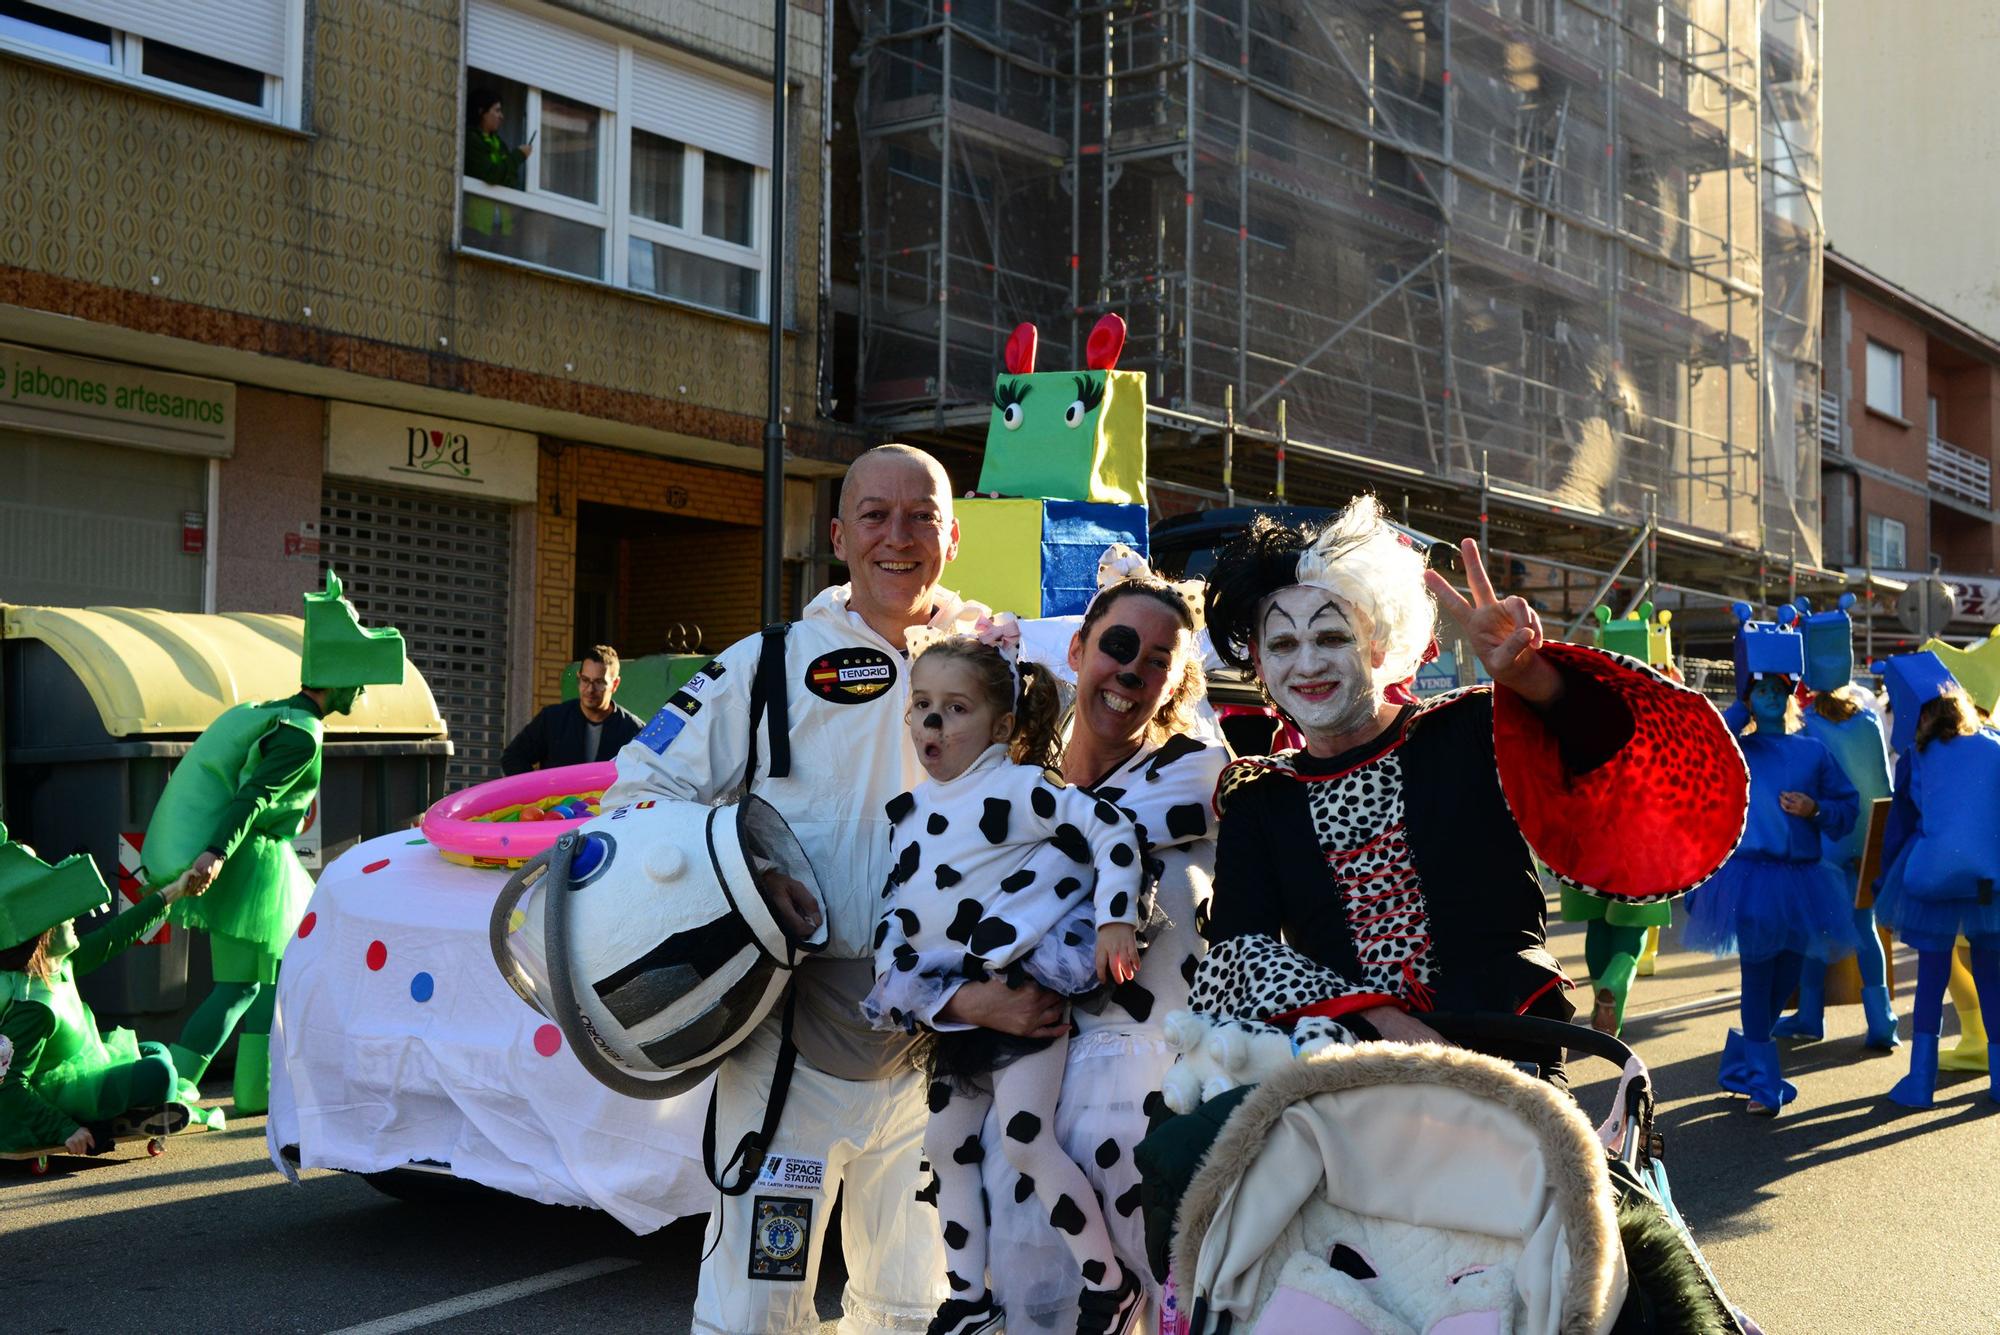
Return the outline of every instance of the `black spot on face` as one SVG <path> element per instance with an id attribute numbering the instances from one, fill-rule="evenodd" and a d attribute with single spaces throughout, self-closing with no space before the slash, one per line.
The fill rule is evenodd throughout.
<path id="1" fill-rule="evenodd" d="M 1000 883 L 999 888 L 1004 893 L 1015 893 L 1032 885 L 1035 879 L 1034 870 L 1025 868 L 1006 876 Z"/>
<path id="2" fill-rule="evenodd" d="M 1074 825 L 1065 822 L 1057 826 L 1050 840 L 1051 845 L 1073 861 L 1087 863 L 1091 861 L 1090 849 L 1082 834 Z"/>
<path id="3" fill-rule="evenodd" d="M 997 845 L 1004 841 L 1008 833 L 1011 811 L 1011 802 L 1005 799 L 988 797 L 984 802 L 984 810 L 979 823 L 979 829 L 988 842 Z"/>
<path id="4" fill-rule="evenodd" d="M 928 818 L 926 824 L 927 833 L 933 836 L 943 835 L 949 827 L 949 821 L 942 812 L 932 812 Z"/>
<path id="5" fill-rule="evenodd" d="M 1055 792 L 1045 784 L 1037 784 L 1031 792 L 1030 800 L 1032 808 L 1037 816 L 1046 819 L 1053 817 L 1057 807 Z"/>
<path id="6" fill-rule="evenodd" d="M 1014 925 L 999 917 L 989 917 L 981 920 L 975 927 L 967 944 L 972 952 L 982 955 L 991 955 L 1014 941 L 1019 933 Z"/>
<path id="7" fill-rule="evenodd" d="M 893 798 L 886 804 L 886 812 L 892 824 L 898 823 L 913 810 L 915 803 L 913 794 L 905 792 Z"/>
<path id="8" fill-rule="evenodd" d="M 963 1249 L 970 1237 L 969 1230 L 962 1224 L 956 1221 L 946 1222 L 943 1232 L 943 1239 L 946 1246 L 954 1250 Z"/>
<path id="9" fill-rule="evenodd" d="M 943 721 L 940 714 L 933 712 L 925 715 L 921 726 L 927 730 L 941 732 L 943 728 Z"/>
<path id="10" fill-rule="evenodd" d="M 1099 638 L 1099 648 L 1114 661 L 1122 665 L 1128 665 L 1134 662 L 1141 652 L 1142 642 L 1140 635 L 1134 628 L 1123 624 L 1115 624 L 1104 629 Z"/>
<path id="11" fill-rule="evenodd" d="M 981 920 L 981 904 L 976 900 L 968 898 L 960 900 L 953 920 L 946 930 L 946 938 L 962 946 L 968 943 L 975 928 Z"/>
<path id="12" fill-rule="evenodd" d="M 1083 1212 L 1067 1194 L 1062 1194 L 1051 1211 L 1050 1220 L 1051 1226 L 1070 1236 L 1078 1236 L 1082 1231 L 1086 1222 Z"/>
<path id="13" fill-rule="evenodd" d="M 963 878 L 958 871 L 947 864 L 940 864 L 935 871 L 936 885 L 939 890 L 945 890 L 958 883 Z"/>
<path id="14" fill-rule="evenodd" d="M 1033 1141 L 1040 1133 L 1042 1124 L 1040 1118 L 1034 1114 L 1024 1110 L 1015 1114 L 1006 1124 L 1005 1133 L 1009 1139 L 1025 1144 Z"/>
<path id="15" fill-rule="evenodd" d="M 1107 1138 L 1094 1149 L 1094 1160 L 1100 1169 L 1108 1169 L 1117 1163 L 1121 1156 L 1121 1150 L 1116 1140 L 1112 1138 Z"/>
<path id="16" fill-rule="evenodd" d="M 1166 813 L 1166 827 L 1169 837 L 1176 840 L 1197 838 L 1204 834 L 1208 827 L 1207 810 L 1200 802 L 1171 806 Z"/>

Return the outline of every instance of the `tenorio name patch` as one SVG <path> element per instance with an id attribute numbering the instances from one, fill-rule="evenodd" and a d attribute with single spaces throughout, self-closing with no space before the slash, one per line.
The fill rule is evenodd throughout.
<path id="1" fill-rule="evenodd" d="M 818 657 L 807 669 L 805 685 L 814 696 L 835 703 L 860 703 L 876 698 L 895 683 L 897 672 L 895 660 L 886 652 L 870 648 L 858 647 L 840 650 Z"/>

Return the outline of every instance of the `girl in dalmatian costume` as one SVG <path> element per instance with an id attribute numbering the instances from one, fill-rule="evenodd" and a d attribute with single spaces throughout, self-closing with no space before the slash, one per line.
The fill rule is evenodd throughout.
<path id="1" fill-rule="evenodd" d="M 1055 1123 L 1057 1141 L 1083 1170 L 1102 1206 L 1117 1258 L 1140 1279 L 1146 1300 L 1137 1329 L 1152 1329 L 1162 1292 L 1147 1263 L 1136 1148 L 1161 1104 L 1160 1084 L 1175 1060 L 1164 1020 L 1183 1008 L 1203 951 L 1215 857 L 1214 789 L 1228 755 L 1225 746 L 1201 739 L 1205 677 L 1202 660 L 1202 582 L 1168 583 L 1128 549 L 1114 546 L 1099 564 L 1099 591 L 1081 617 L 1023 623 L 1023 651 L 1074 683 L 1059 766 L 1064 782 L 1117 805 L 1135 823 L 1154 910 L 1141 906 L 1143 952 L 1137 978 L 1110 988 L 1101 1009 L 1077 1008 Z M 1017 1208 L 1033 1191 L 1004 1155 L 1004 1118 L 989 1114 L 983 1136 L 986 1198 L 1000 1204 L 989 1225 L 989 1275 L 993 1296 L 1017 1335 L 1075 1330 L 1081 1279 L 1066 1239 L 1038 1209 Z M 968 1022 L 1036 1038 L 1054 1033 L 1067 1012 L 1067 999 L 1033 986 L 1010 990 L 1004 981 L 964 984 L 942 995 L 905 973 L 895 1003 L 936 1030 Z"/>
<path id="2" fill-rule="evenodd" d="M 973 636 L 911 632 L 910 738 L 930 779 L 888 804 L 895 861 L 883 894 L 888 903 L 875 933 L 877 988 L 861 1003 L 864 1016 L 879 1027 L 916 1028 L 919 1017 L 902 1006 L 914 977 L 919 994 L 996 976 L 1033 982 L 1063 996 L 1078 996 L 1135 979 L 1142 875 L 1139 835 L 1113 803 L 1051 781 L 1044 773 L 1056 739 L 1057 691 L 1048 668 L 1018 662 L 1019 626 L 1005 616 L 979 618 Z M 1091 1184 L 1055 1138 L 1054 1123 L 1068 1048 L 1067 1034 L 1029 1040 L 985 1028 L 953 1028 L 938 1034 L 932 1049 L 926 1153 L 937 1178 L 950 1296 L 929 1328 L 934 1335 L 962 1335 L 999 1328 L 1003 1315 L 986 1287 L 988 1244 L 980 1133 L 990 1110 L 1002 1119 L 1002 1150 L 1036 1200 L 1069 1244 L 1084 1282 L 1079 1331 L 1125 1331 L 1139 1303 L 1139 1280 L 1119 1263 Z"/>
<path id="3" fill-rule="evenodd" d="M 1317 534 L 1261 519 L 1220 558 L 1210 582 L 1208 623 L 1219 655 L 1255 672 L 1272 703 L 1307 739 L 1305 749 L 1237 761 L 1223 775 L 1210 950 L 1198 972 L 1189 1005 L 1207 1021 L 1240 1021 L 1228 1055 L 1309 1048 L 1354 1038 L 1428 1043 L 1438 1036 L 1418 1017 L 1429 1010 L 1534 1013 L 1569 1019 L 1568 982 L 1546 944 L 1543 895 L 1530 850 L 1573 886 L 1609 898 L 1648 903 L 1686 892 L 1724 862 L 1742 829 L 1746 782 L 1740 754 L 1706 700 L 1629 658 L 1543 639 L 1539 617 L 1520 599 L 1495 596 L 1475 542 L 1460 545 L 1473 597 L 1461 597 L 1364 495 Z M 1417 702 L 1408 685 L 1433 646 L 1436 598 L 1496 682 Z M 1217 1082 L 1204 1077 L 1167 1085 L 1169 1104 L 1212 1093 Z M 1499 1053 L 1534 1062 L 1560 1080 L 1560 1051 Z M 1254 1082 L 1251 1061 L 1225 1084 Z M 1199 1024 L 1179 1038 L 1206 1043 Z"/>

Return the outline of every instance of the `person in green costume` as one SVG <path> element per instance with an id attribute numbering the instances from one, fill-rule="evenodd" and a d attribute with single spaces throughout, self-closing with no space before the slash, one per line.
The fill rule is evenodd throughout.
<path id="1" fill-rule="evenodd" d="M 269 1043 L 281 954 L 303 915 L 314 885 L 290 845 L 310 811 L 320 784 L 323 719 L 351 711 L 366 684 L 401 684 L 404 664 L 404 641 L 395 629 L 365 630 L 341 592 L 339 577 L 329 569 L 324 592 L 306 594 L 300 692 L 284 700 L 240 703 L 217 717 L 176 767 L 151 817 L 144 846 L 148 879 L 157 884 L 189 871 L 190 896 L 175 903 L 173 921 L 209 933 L 215 985 L 170 1049 L 185 1097 L 198 1101 L 200 1078 L 240 1023 L 233 1099 L 237 1113 L 262 1113 L 268 1105 Z"/>
<path id="2" fill-rule="evenodd" d="M 504 100 L 491 89 L 475 88 L 468 94 L 466 135 L 464 147 L 464 174 L 487 184 L 520 189 L 525 187 L 526 163 L 534 145 L 509 146 L 499 133 L 504 119 Z M 489 244 L 497 238 L 511 237 L 514 231 L 514 210 L 507 205 L 469 193 L 464 199 L 466 231 Z"/>
<path id="3" fill-rule="evenodd" d="M 129 1029 L 101 1033 L 75 982 L 158 926 L 184 888 L 177 884 L 155 891 L 99 929 L 79 939 L 73 918 L 110 902 L 111 896 L 92 860 L 77 854 L 52 867 L 10 839 L 0 824 L 0 1048 L 10 1059 L 0 1063 L 0 1153 L 63 1147 L 73 1154 L 106 1153 L 117 1134 L 167 1135 L 186 1126 L 190 1110 L 174 1101 L 177 1073 L 165 1046 L 138 1042 Z"/>
<path id="4" fill-rule="evenodd" d="M 1565 883 L 1561 887 L 1561 917 L 1566 922 L 1585 922 L 1585 959 L 1593 987 L 1592 1027 L 1614 1035 L 1620 1032 L 1631 984 L 1650 928 L 1664 927 L 1671 922 L 1671 902 L 1629 903 L 1590 896 Z"/>

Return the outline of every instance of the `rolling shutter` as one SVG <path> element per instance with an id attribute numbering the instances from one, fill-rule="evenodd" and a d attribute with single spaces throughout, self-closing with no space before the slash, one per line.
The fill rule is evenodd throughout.
<path id="1" fill-rule="evenodd" d="M 466 65 L 606 109 L 615 109 L 619 58 L 616 44 L 544 18 L 491 0 L 472 0 L 466 11 Z"/>
<path id="2" fill-rule="evenodd" d="M 769 87 L 757 88 L 650 55 L 634 51 L 630 106 L 633 122 L 641 128 L 760 167 L 769 168 L 771 133 L 771 97 Z"/>
<path id="3" fill-rule="evenodd" d="M 290 30 L 293 5 L 287 0 L 173 0 L 66 0 L 55 7 L 65 13 L 272 75 L 284 74 L 286 53 L 300 38 Z"/>
<path id="4" fill-rule="evenodd" d="M 455 788 L 500 776 L 499 756 L 508 738 L 504 735 L 511 524 L 509 506 L 436 493 L 410 492 L 328 478 L 323 489 L 321 550 L 323 561 L 337 570 L 365 625 L 393 625 L 403 633 L 411 662 L 423 673 L 446 723 L 455 748 L 447 769 L 448 786 Z"/>

